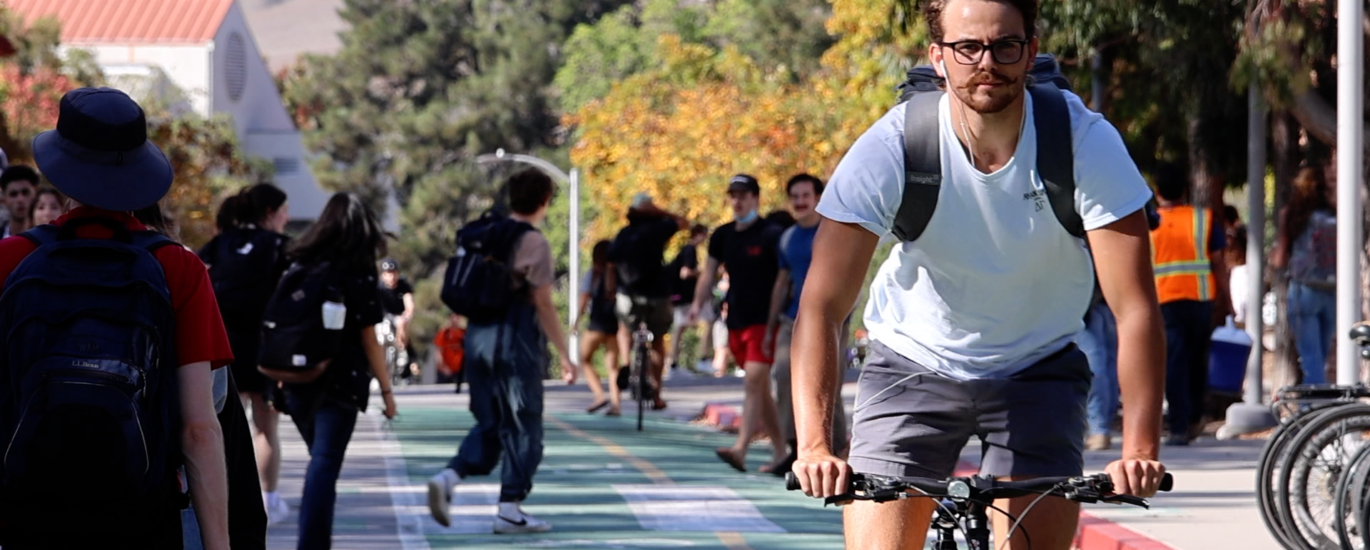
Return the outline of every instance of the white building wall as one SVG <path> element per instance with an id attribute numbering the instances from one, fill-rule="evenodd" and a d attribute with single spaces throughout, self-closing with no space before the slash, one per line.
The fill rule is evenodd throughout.
<path id="1" fill-rule="evenodd" d="M 206 117 L 211 113 L 210 90 L 210 57 L 213 47 L 210 43 L 195 45 L 135 45 L 81 44 L 77 43 L 66 46 L 90 51 L 101 66 L 135 65 L 147 65 L 160 67 L 175 85 L 186 94 L 194 111 Z"/>

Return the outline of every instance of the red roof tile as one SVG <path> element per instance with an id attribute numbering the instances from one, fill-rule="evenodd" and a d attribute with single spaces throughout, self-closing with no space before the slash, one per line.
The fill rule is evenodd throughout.
<path id="1" fill-rule="evenodd" d="M 83 44 L 102 43 L 142 44 L 147 43 L 202 43 L 212 40 L 234 0 L 0 0 L 0 5 L 22 15 L 28 24 L 43 16 L 55 16 L 62 24 L 61 40 L 65 43 Z"/>

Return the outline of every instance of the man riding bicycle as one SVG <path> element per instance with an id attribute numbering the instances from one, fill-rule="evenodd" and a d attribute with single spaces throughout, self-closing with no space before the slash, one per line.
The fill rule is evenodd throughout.
<path id="1" fill-rule="evenodd" d="M 631 335 L 644 323 L 653 336 L 648 377 L 656 391 L 652 397 L 654 410 L 664 409 L 667 405 L 660 395 L 665 349 L 664 335 L 671 329 L 673 314 L 667 275 L 663 263 L 665 247 L 675 233 L 689 227 L 686 218 L 661 210 L 645 193 L 636 196 L 627 214 L 628 225 L 619 232 L 610 246 L 607 259 L 613 265 L 617 278 L 616 313 L 621 324 L 619 338 L 622 361 L 631 361 Z"/>
<path id="2" fill-rule="evenodd" d="M 398 272 L 398 266 L 395 260 L 388 258 L 381 261 L 381 279 L 379 287 L 380 299 L 388 321 L 394 329 L 396 350 L 404 350 L 408 360 L 401 366 L 403 377 L 408 378 L 412 373 L 412 363 L 417 357 L 410 345 L 408 330 L 415 311 L 415 304 L 413 295 L 414 289 Z"/>
<path id="3" fill-rule="evenodd" d="M 1165 469 L 1158 460 L 1165 343 L 1151 268 L 1147 220 L 1141 210 L 1151 195 L 1114 128 L 1067 90 L 1049 98 L 1065 102 L 1057 114 L 1068 119 L 1069 134 L 1038 138 L 1044 121 L 1034 121 L 1038 92 L 1025 90 L 1036 53 L 1036 0 L 928 0 L 923 7 L 932 40 L 927 53 L 946 81 L 946 94 L 896 106 L 855 142 L 833 175 L 817 209 L 828 221 L 820 225 L 798 314 L 792 355 L 799 458 L 792 468 L 807 495 L 825 497 L 844 493 L 850 471 L 871 475 L 944 478 L 951 475 L 971 434 L 981 438 L 981 474 L 1022 478 L 1081 475 L 1090 372 L 1084 356 L 1072 344 L 1092 295 L 1093 277 L 1085 240 L 1092 249 L 1102 290 L 1118 321 L 1118 371 L 1125 413 L 1122 458 L 1107 467 L 1116 493 L 1148 497 L 1156 492 Z M 828 428 L 837 376 L 839 326 L 862 291 L 852 268 L 869 264 L 880 238 L 894 234 L 901 240 L 872 281 L 864 322 L 874 341 L 859 383 L 849 460 L 835 458 Z M 919 498 L 880 504 L 859 501 L 845 508 L 847 548 L 922 548 L 936 502 Z M 1049 201 L 1038 162 L 1038 147 L 1062 147 L 1063 139 L 1073 152 L 1074 206 L 1084 240 L 1071 233 Z M 1071 546 L 1078 518 L 1078 503 L 1047 497 L 1022 520 L 1037 550 L 1066 550 Z M 906 179 L 905 109 L 923 107 L 933 126 L 924 138 L 940 147 L 940 174 L 918 171 Z M 937 208 L 915 235 L 895 230 L 904 219 L 908 209 Z M 905 196 L 930 191 L 941 193 L 931 204 L 905 203 Z M 1002 509 L 1021 517 L 1027 501 L 997 502 Z M 1007 535 L 1008 518 L 995 514 L 996 541 Z M 1010 548 L 1025 548 L 1024 536 L 1016 534 Z"/>

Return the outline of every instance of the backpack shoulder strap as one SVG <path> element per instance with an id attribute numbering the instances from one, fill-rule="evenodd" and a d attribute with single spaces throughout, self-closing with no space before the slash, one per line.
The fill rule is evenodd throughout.
<path id="1" fill-rule="evenodd" d="M 57 242 L 58 238 L 58 227 L 51 225 L 46 224 L 33 227 L 33 228 L 18 235 L 30 241 L 36 247 L 40 247 Z"/>
<path id="2" fill-rule="evenodd" d="M 1058 220 L 1068 233 L 1078 238 L 1085 238 L 1083 222 L 1076 207 L 1073 148 L 1070 112 L 1063 93 L 1056 85 L 1049 82 L 1040 82 L 1028 88 L 1032 96 L 1034 123 L 1037 140 L 1037 169 L 1045 187 L 1052 208 Z"/>
<path id="3" fill-rule="evenodd" d="M 940 150 L 939 103 L 944 93 L 925 92 L 911 96 L 906 103 L 904 121 L 904 155 L 905 179 L 900 206 L 896 214 L 892 230 L 893 234 L 902 241 L 912 241 L 917 239 L 928 225 L 937 204 L 942 178 Z"/>
<path id="4" fill-rule="evenodd" d="M 793 237 L 796 225 L 788 228 L 784 229 L 779 238 L 778 245 L 778 253 L 783 255 Z"/>

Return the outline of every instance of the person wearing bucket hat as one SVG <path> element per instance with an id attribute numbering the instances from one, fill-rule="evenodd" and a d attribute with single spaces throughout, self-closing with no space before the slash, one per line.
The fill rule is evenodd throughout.
<path id="1" fill-rule="evenodd" d="M 130 212 L 156 204 L 170 189 L 173 170 L 164 153 L 148 140 L 145 114 L 139 105 L 121 91 L 103 88 L 81 88 L 67 93 L 60 102 L 57 127 L 33 139 L 34 158 L 48 180 L 76 203 L 75 208 L 52 223 L 0 241 L 0 283 L 14 286 L 0 301 L 0 326 L 42 326 L 48 337 L 4 342 L 9 357 L 59 357 L 77 339 L 83 357 L 92 356 L 77 369 L 62 371 L 73 383 L 49 382 L 0 399 L 0 429 L 19 435 L 10 411 L 41 396 L 49 403 L 49 419 L 77 432 L 34 436 L 16 453 L 27 461 L 17 473 L 6 464 L 3 506 L 7 512 L 1 536 L 6 549 L 80 547 L 182 548 L 181 510 L 185 505 L 176 467 L 182 463 L 204 549 L 229 549 L 225 459 L 222 434 L 212 393 L 212 370 L 231 363 L 233 357 L 205 265 L 189 250 L 147 229 Z M 113 342 L 134 335 L 148 339 L 147 352 L 134 362 L 143 390 L 122 401 L 111 397 L 125 391 L 94 375 L 127 380 L 128 361 L 104 360 L 123 352 L 81 342 Z M 113 419 L 137 417 L 144 454 L 105 451 L 130 446 L 128 431 Z M 47 325 L 33 313 L 35 301 L 70 318 L 93 319 L 76 325 Z M 80 515 L 78 530 L 71 515 L 52 512 L 69 505 L 74 493 L 100 513 Z M 65 268 L 63 287 L 57 291 L 27 282 Z M 129 273 L 130 283 L 110 291 L 109 273 Z M 127 310 L 100 308 L 111 299 L 132 305 Z M 138 318 L 157 327 L 154 331 L 129 329 Z M 24 363 L 12 359 L 0 364 L 6 370 L 20 369 Z M 63 399 L 90 406 L 59 409 Z M 92 394 L 80 387 L 106 387 L 106 394 Z M 133 476 L 121 483 L 111 472 Z M 179 365 L 170 372 L 159 364 Z M 175 384 L 163 392 L 154 388 Z"/>

